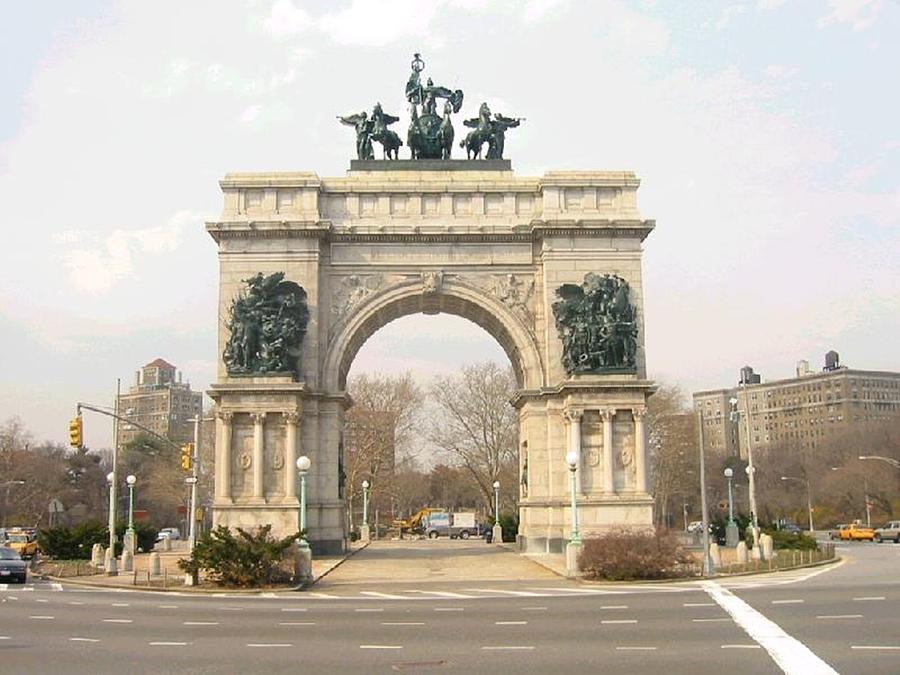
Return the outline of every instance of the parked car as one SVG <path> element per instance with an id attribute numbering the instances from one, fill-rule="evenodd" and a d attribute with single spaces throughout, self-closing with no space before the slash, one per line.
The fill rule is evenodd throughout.
<path id="1" fill-rule="evenodd" d="M 16 551 L 22 559 L 28 559 L 32 558 L 38 553 L 39 549 L 36 536 L 24 530 L 11 530 L 7 532 L 7 540 L 4 545 Z"/>
<path id="2" fill-rule="evenodd" d="M 780 525 L 779 530 L 793 534 L 799 534 L 803 533 L 803 529 L 795 523 L 791 522 L 785 522 Z"/>
<path id="3" fill-rule="evenodd" d="M 874 540 L 874 530 L 870 527 L 864 525 L 853 523 L 842 529 L 840 533 L 841 540 Z"/>
<path id="4" fill-rule="evenodd" d="M 27 578 L 27 569 L 28 565 L 22 558 L 17 551 L 9 547 L 0 547 L 0 582 L 6 583 L 10 582 L 25 583 Z"/>
<path id="5" fill-rule="evenodd" d="M 158 541 L 162 541 L 163 539 L 176 540 L 180 540 L 181 536 L 179 528 L 175 527 L 171 527 L 167 528 L 162 528 L 158 533 L 156 539 Z"/>
<path id="6" fill-rule="evenodd" d="M 879 528 L 875 529 L 874 534 L 874 540 L 879 543 L 885 540 L 891 540 L 895 543 L 900 543 L 900 520 L 886 522 L 886 524 Z"/>
<path id="7" fill-rule="evenodd" d="M 851 526 L 848 524 L 837 524 L 834 529 L 830 531 L 829 536 L 831 540 L 835 540 L 842 539 L 841 532 L 845 529 Z"/>

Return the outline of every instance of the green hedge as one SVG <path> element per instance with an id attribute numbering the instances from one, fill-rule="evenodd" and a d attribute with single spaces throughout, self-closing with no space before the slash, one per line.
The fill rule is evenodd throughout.
<path id="1" fill-rule="evenodd" d="M 43 556 L 60 560 L 69 560 L 90 559 L 93 545 L 98 543 L 107 547 L 109 540 L 108 526 L 99 520 L 90 520 L 72 527 L 58 527 L 42 529 L 38 534 L 38 543 Z M 136 548 L 144 552 L 150 552 L 155 544 L 157 529 L 148 523 L 135 523 Z M 121 555 L 124 536 L 127 528 L 126 524 L 120 523 L 116 529 L 117 536 L 116 555 Z"/>

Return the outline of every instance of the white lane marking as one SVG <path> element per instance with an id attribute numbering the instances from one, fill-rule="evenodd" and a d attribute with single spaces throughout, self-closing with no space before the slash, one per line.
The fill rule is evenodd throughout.
<path id="1" fill-rule="evenodd" d="M 545 606 L 530 606 L 528 607 L 522 607 L 521 610 L 524 611 L 545 611 L 549 608 Z"/>
<path id="2" fill-rule="evenodd" d="M 341 597 L 336 595 L 317 592 L 312 592 L 314 593 L 309 593 L 309 596 L 312 597 L 326 599 L 333 599 Z"/>
<path id="3" fill-rule="evenodd" d="M 443 598 L 452 598 L 471 599 L 475 597 L 475 596 L 457 593 L 453 592 L 439 591 L 408 590 L 404 592 L 419 593 L 427 595 L 432 595 Z"/>
<path id="4" fill-rule="evenodd" d="M 782 599 L 780 600 L 775 600 L 771 601 L 771 604 L 801 604 L 805 602 L 803 599 Z"/>
<path id="5" fill-rule="evenodd" d="M 215 626 L 220 625 L 219 622 L 199 621 L 184 621 L 182 625 L 189 626 Z"/>
<path id="6" fill-rule="evenodd" d="M 885 596 L 865 596 L 861 597 L 854 597 L 852 601 L 882 601 L 886 599 Z"/>
<path id="7" fill-rule="evenodd" d="M 282 626 L 313 626 L 317 624 L 314 622 L 281 622 L 277 625 Z"/>
<path id="8" fill-rule="evenodd" d="M 460 607 L 436 607 L 432 610 L 438 612 L 453 611 L 464 611 L 464 608 Z"/>
<path id="9" fill-rule="evenodd" d="M 308 610 L 307 608 L 287 607 L 285 608 L 281 608 L 282 613 L 283 612 L 307 612 Z"/>
<path id="10" fill-rule="evenodd" d="M 513 596 L 518 597 L 545 597 L 546 594 L 537 593 L 526 591 L 520 591 L 499 589 L 481 588 L 465 588 L 464 591 L 484 593 L 493 593 Z"/>
<path id="11" fill-rule="evenodd" d="M 618 651 L 653 651 L 657 650 L 657 647 L 653 646 L 620 646 L 615 648 Z"/>
<path id="12" fill-rule="evenodd" d="M 0 636 L 0 640 L 10 640 L 13 639 L 9 636 Z"/>
<path id="13" fill-rule="evenodd" d="M 527 625 L 528 621 L 494 621 L 495 625 Z"/>
<path id="14" fill-rule="evenodd" d="M 405 596 L 398 595 L 372 591 L 361 591 L 360 594 L 362 595 L 374 597 L 384 599 L 393 599 L 408 600 L 409 598 Z"/>
<path id="15" fill-rule="evenodd" d="M 817 615 L 816 618 L 819 619 L 853 619 L 862 618 L 863 615 L 859 614 L 846 614 L 842 615 Z"/>
<path id="16" fill-rule="evenodd" d="M 424 622 L 381 622 L 381 625 L 386 626 L 423 626 L 427 624 Z"/>
<path id="17" fill-rule="evenodd" d="M 155 642 L 148 642 L 149 646 L 187 646 L 189 643 L 185 642 L 161 641 Z"/>
<path id="18" fill-rule="evenodd" d="M 44 615 L 32 615 L 28 618 L 36 620 L 52 620 L 56 618 L 54 616 Z"/>
<path id="19" fill-rule="evenodd" d="M 101 620 L 104 622 L 111 623 L 118 623 L 129 624 L 133 622 L 133 620 L 129 619 L 113 619 L 107 618 L 109 619 L 105 619 Z"/>
<path id="20" fill-rule="evenodd" d="M 68 641 L 75 642 L 97 643 L 101 641 L 95 638 L 75 637 L 70 637 Z"/>
<path id="21" fill-rule="evenodd" d="M 219 607 L 218 609 L 221 611 L 242 611 L 243 608 L 235 607 Z"/>
<path id="22" fill-rule="evenodd" d="M 51 583 L 51 586 L 52 590 L 57 591 L 63 591 L 63 589 L 62 584 L 58 583 Z"/>
<path id="23" fill-rule="evenodd" d="M 732 620 L 728 616 L 723 618 L 695 618 L 691 620 L 694 622 L 723 622 Z"/>
<path id="24" fill-rule="evenodd" d="M 788 634 L 776 624 L 729 591 L 713 581 L 704 581 L 701 586 L 734 620 L 750 637 L 763 647 L 781 669 L 788 675 L 796 675 L 826 674 L 837 675 L 836 671 L 801 642 Z"/>
<path id="25" fill-rule="evenodd" d="M 259 648 L 290 647 L 294 646 L 290 643 L 248 643 L 245 645 L 249 648 Z"/>
<path id="26" fill-rule="evenodd" d="M 628 605 L 601 605 L 600 609 L 628 609 Z"/>
<path id="27" fill-rule="evenodd" d="M 382 612 L 385 610 L 382 608 L 355 608 L 354 611 L 357 612 Z"/>
<path id="28" fill-rule="evenodd" d="M 601 624 L 635 624 L 639 622 L 635 619 L 620 619 L 618 620 L 601 620 Z"/>
<path id="29" fill-rule="evenodd" d="M 896 651 L 900 651 L 900 646 L 882 645 L 851 645 L 851 649 L 856 650 L 877 650 Z"/>
<path id="30" fill-rule="evenodd" d="M 47 599 L 35 598 L 35 602 L 40 603 L 48 603 L 49 601 Z"/>
<path id="31" fill-rule="evenodd" d="M 112 603 L 111 606 L 116 607 L 129 607 L 130 605 L 130 603 Z"/>
<path id="32" fill-rule="evenodd" d="M 157 607 L 161 609 L 176 609 L 179 607 L 176 605 L 158 605 Z"/>
<path id="33" fill-rule="evenodd" d="M 80 601 L 71 601 L 67 604 L 75 606 L 80 606 L 85 604 L 84 602 Z"/>
<path id="34" fill-rule="evenodd" d="M 402 645 L 360 645 L 359 647 L 360 649 L 381 650 L 398 650 L 403 648 Z"/>
<path id="35" fill-rule="evenodd" d="M 533 650 L 536 648 L 533 646 L 519 645 L 508 645 L 504 646 L 484 646 L 480 648 L 483 650 L 493 651 L 510 650 Z"/>
<path id="36" fill-rule="evenodd" d="M 683 603 L 683 607 L 702 607 L 715 606 L 715 603 L 692 602 L 690 603 Z"/>
<path id="37" fill-rule="evenodd" d="M 727 645 L 721 645 L 721 649 L 759 649 L 762 647 L 758 644 L 731 644 Z"/>

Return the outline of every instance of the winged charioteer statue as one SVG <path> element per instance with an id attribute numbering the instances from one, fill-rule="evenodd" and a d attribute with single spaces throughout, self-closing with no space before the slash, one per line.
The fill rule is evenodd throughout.
<path id="1" fill-rule="evenodd" d="M 464 97 L 463 90 L 435 85 L 430 76 L 423 85 L 420 77 L 426 65 L 420 54 L 415 52 L 411 67 L 411 73 L 406 83 L 405 95 L 410 107 L 410 125 L 406 136 L 412 159 L 451 159 L 455 131 L 452 122 L 451 115 L 460 111 Z M 337 118 L 344 124 L 355 128 L 357 136 L 357 158 L 363 160 L 373 160 L 372 141 L 382 144 L 384 160 L 398 159 L 399 148 L 403 143 L 398 134 L 388 127 L 400 119 L 384 112 L 380 103 L 375 105 L 370 116 L 365 112 Z M 466 149 L 468 159 L 481 159 L 484 143 L 489 144 L 485 159 L 503 159 L 506 130 L 520 125 L 524 118 L 512 118 L 499 114 L 492 115 L 487 103 L 482 103 L 478 117 L 466 120 L 464 124 L 472 129 L 459 144 Z M 438 114 L 438 100 L 444 100 L 442 115 Z"/>

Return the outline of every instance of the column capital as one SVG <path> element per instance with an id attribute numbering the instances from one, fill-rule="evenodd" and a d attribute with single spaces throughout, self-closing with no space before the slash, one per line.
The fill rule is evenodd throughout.
<path id="1" fill-rule="evenodd" d="M 296 411 L 289 411 L 287 412 L 282 412 L 282 416 L 285 422 L 290 425 L 297 425 L 301 418 L 300 412 Z"/>
<path id="2" fill-rule="evenodd" d="M 604 422 L 611 422 L 616 413 L 616 409 L 608 408 L 599 410 L 600 415 Z"/>
<path id="3" fill-rule="evenodd" d="M 564 416 L 567 421 L 572 422 L 580 422 L 581 418 L 583 417 L 584 411 L 580 409 L 568 407 L 564 409 Z"/>
<path id="4" fill-rule="evenodd" d="M 251 412 L 250 416 L 252 420 L 255 424 L 260 424 L 264 423 L 267 413 L 265 412 Z"/>
<path id="5" fill-rule="evenodd" d="M 224 423 L 229 424 L 232 422 L 234 415 L 233 411 L 218 410 L 216 414 L 218 418 L 224 422 Z"/>
<path id="6" fill-rule="evenodd" d="M 644 418 L 646 416 L 648 411 L 646 407 L 637 407 L 631 408 L 632 415 L 636 420 Z"/>

